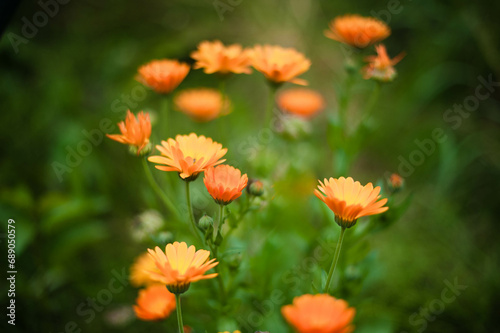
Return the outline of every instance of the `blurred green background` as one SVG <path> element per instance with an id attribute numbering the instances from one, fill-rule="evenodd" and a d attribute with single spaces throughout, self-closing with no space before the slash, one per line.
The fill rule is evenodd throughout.
<path id="1" fill-rule="evenodd" d="M 172 116 L 171 134 L 195 132 L 209 136 L 229 148 L 228 162 L 267 182 L 269 192 L 258 211 L 253 212 L 236 231 L 230 247 L 243 256 L 240 272 L 235 278 L 243 287 L 229 308 L 213 319 L 215 305 L 207 301 L 216 284 L 206 280 L 193 286 L 184 303 L 185 323 L 194 327 L 196 332 L 227 330 L 286 332 L 290 330 L 279 313 L 280 306 L 291 303 L 293 297 L 309 292 L 320 268 L 327 269 L 331 258 L 307 263 L 320 243 L 335 244 L 339 230 L 331 215 L 312 194 L 318 179 L 338 175 L 328 149 L 325 123 L 336 112 L 338 93 L 345 76 L 343 47 L 322 35 L 330 19 L 347 12 L 378 16 L 389 24 L 393 34 L 384 42 L 392 58 L 403 51 L 408 55 L 396 66 L 399 78 L 383 87 L 373 115 L 374 123 L 347 175 L 363 183 L 381 181 L 389 173 L 401 171 L 401 161 L 420 149 L 417 143 L 431 139 L 433 129 L 442 128 L 447 138 L 406 175 L 406 188 L 390 199 L 402 206 L 411 201 L 402 217 L 392 208 L 385 218 L 362 219 L 346 238 L 341 259 L 340 288 L 335 296 L 345 299 L 357 309 L 355 324 L 359 332 L 498 332 L 500 281 L 498 230 L 500 179 L 500 85 L 492 85 L 473 112 L 448 114 L 447 110 L 471 101 L 483 80 L 500 81 L 499 3 L 454 1 L 325 1 L 291 0 L 149 1 L 138 2 L 83 0 L 58 4 L 58 11 L 29 38 L 12 42 L 14 34 L 23 37 L 24 16 L 31 22 L 42 5 L 24 0 L 5 31 L 0 45 L 1 157 L 0 217 L 4 229 L 9 218 L 15 219 L 17 240 L 16 329 L 20 332 L 166 332 L 176 332 L 174 316 L 164 324 L 140 322 L 129 312 L 138 290 L 126 285 L 92 310 L 89 299 L 103 296 L 112 278 L 123 277 L 136 256 L 148 248 L 172 238 L 189 241 L 189 235 L 178 233 L 147 183 L 138 159 L 129 155 L 126 147 L 100 136 L 103 118 L 114 124 L 123 119 L 126 108 L 156 112 L 161 101 L 153 92 L 144 90 L 134 79 L 137 67 L 155 58 L 175 58 L 192 63 L 189 55 L 200 41 L 217 39 L 246 46 L 268 43 L 295 48 L 312 60 L 311 70 L 301 76 L 326 97 L 329 107 L 311 122 L 312 131 L 305 139 L 288 141 L 272 133 L 268 138 L 260 131 L 268 92 L 261 73 L 233 76 L 226 87 L 235 107 L 232 114 L 208 124 L 196 124 L 177 111 Z M 138 241 L 133 234 L 142 222 L 137 216 L 150 208 L 165 216 L 164 239 Z M 54 170 L 55 162 L 67 165 L 67 155 L 88 140 L 84 131 L 94 133 L 91 151 L 58 176 Z M 375 82 L 357 80 L 349 114 L 355 119 Z M 218 87 L 217 77 L 193 69 L 178 89 L 202 86 Z M 216 212 L 199 179 L 195 184 L 199 194 L 195 200 L 195 214 Z M 452 302 L 439 302 L 449 283 L 468 286 Z M 384 223 L 387 218 L 393 225 L 357 238 L 367 223 Z M 183 190 L 179 183 L 175 200 L 184 206 Z M 155 177 L 165 185 L 167 175 L 154 171 Z M 2 309 L 9 300 L 2 286 Z M 5 236 L 0 240 L 6 256 Z"/>

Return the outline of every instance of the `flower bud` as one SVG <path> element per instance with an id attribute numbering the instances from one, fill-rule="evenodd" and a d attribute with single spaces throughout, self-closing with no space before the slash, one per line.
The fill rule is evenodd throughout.
<path id="1" fill-rule="evenodd" d="M 208 229 L 209 227 L 213 225 L 213 218 L 205 214 L 199 219 L 198 224 L 201 229 L 204 230 Z"/>
<path id="2" fill-rule="evenodd" d="M 249 183 L 247 187 L 247 191 L 250 195 L 257 196 L 262 196 L 264 193 L 264 185 L 260 180 L 254 179 L 250 179 L 248 183 Z"/>

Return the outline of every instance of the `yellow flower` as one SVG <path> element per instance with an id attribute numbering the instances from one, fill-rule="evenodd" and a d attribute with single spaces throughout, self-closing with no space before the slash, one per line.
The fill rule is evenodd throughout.
<path id="1" fill-rule="evenodd" d="M 210 279 L 216 277 L 217 273 L 203 275 L 209 270 L 219 264 L 214 259 L 208 260 L 210 252 L 202 249 L 197 251 L 193 245 L 189 246 L 184 242 L 176 242 L 167 245 L 164 252 L 157 246 L 154 251 L 148 248 L 149 252 L 160 272 L 150 272 L 151 278 L 161 283 L 166 284 L 169 291 L 179 294 L 184 292 L 189 288 L 190 283 L 205 279 Z"/>
<path id="2" fill-rule="evenodd" d="M 356 182 L 350 177 L 347 178 L 341 177 L 338 179 L 330 178 L 329 180 L 325 179 L 323 184 L 320 180 L 319 190 L 315 190 L 315 195 L 325 203 L 334 212 L 336 222 L 342 227 L 349 228 L 353 226 L 359 217 L 378 214 L 387 211 L 389 207 L 382 207 L 387 203 L 387 199 L 380 199 L 380 187 L 373 188 L 372 182 L 362 186 L 357 180 Z"/>
<path id="3" fill-rule="evenodd" d="M 389 27 L 383 22 L 377 19 L 370 17 L 363 17 L 359 15 L 345 15 L 334 18 L 329 24 L 329 30 L 325 30 L 325 36 L 332 39 L 357 48 L 364 48 L 384 39 L 388 37 L 391 32 Z"/>
<path id="4" fill-rule="evenodd" d="M 257 45 L 249 51 L 252 66 L 263 75 L 271 82 L 278 84 L 289 82 L 301 85 L 307 85 L 307 81 L 296 77 L 306 72 L 310 68 L 311 62 L 301 53 L 292 48 L 284 48 L 279 46 L 263 45 L 265 46 Z"/>
<path id="5" fill-rule="evenodd" d="M 214 119 L 222 115 L 227 115 L 230 111 L 230 103 L 228 99 L 223 97 L 221 93 L 215 89 L 203 88 L 196 89 L 188 89 L 181 92 L 174 98 L 174 103 L 177 109 L 178 109 L 192 118 L 197 121 L 206 122 Z"/>
<path id="6" fill-rule="evenodd" d="M 135 262 L 133 264 L 130 269 L 130 276 L 129 278 L 131 283 L 134 287 L 145 286 L 155 283 L 155 280 L 151 279 L 150 274 L 151 271 L 158 271 L 156 267 L 155 261 L 151 257 L 147 251 L 136 258 Z"/>
<path id="7" fill-rule="evenodd" d="M 223 163 L 226 159 L 220 159 L 226 154 L 227 149 L 222 147 L 222 145 L 202 135 L 198 137 L 194 132 L 188 135 L 177 135 L 175 140 L 170 138 L 168 141 L 162 141 L 160 145 L 155 146 L 160 152 L 162 156 L 152 156 L 147 159 L 151 162 L 161 164 L 154 166 L 158 169 L 164 171 L 176 171 L 183 180 L 191 181 L 197 178 L 198 174 L 213 166 Z"/>
<path id="8" fill-rule="evenodd" d="M 106 134 L 110 139 L 135 147 L 137 150 L 137 155 L 139 155 L 142 149 L 146 147 L 150 143 L 149 139 L 151 134 L 151 124 L 149 114 L 142 111 L 138 113 L 137 118 L 128 109 L 126 119 L 118 124 L 121 134 Z"/>
<path id="9" fill-rule="evenodd" d="M 217 40 L 212 42 L 204 41 L 199 44 L 197 50 L 191 53 L 191 56 L 196 62 L 194 66 L 195 69 L 203 68 L 206 74 L 211 74 L 217 72 L 222 74 L 235 73 L 251 73 L 251 69 L 249 68 L 250 62 L 247 52 L 242 49 L 241 45 L 237 44 L 226 46 L 223 45 L 221 41 Z"/>
<path id="10" fill-rule="evenodd" d="M 134 306 L 133 307 L 137 317 L 143 320 L 158 320 L 167 318 L 176 307 L 175 295 L 168 291 L 164 285 L 158 284 L 149 286 L 145 289 L 139 291 L 139 295 Z"/>
<path id="11" fill-rule="evenodd" d="M 292 305 L 287 305 L 282 307 L 281 311 L 287 322 L 295 328 L 298 333 L 347 333 L 352 332 L 354 328 L 351 324 L 355 314 L 355 308 L 349 308 L 347 303 L 343 300 L 337 299 L 327 294 L 311 295 L 307 294 L 294 298 Z"/>
<path id="12" fill-rule="evenodd" d="M 374 79 L 383 82 L 387 82 L 392 81 L 396 77 L 397 73 L 393 66 L 399 62 L 404 56 L 404 53 L 399 54 L 399 55 L 392 59 L 390 59 L 387 53 L 385 46 L 382 44 L 375 46 L 377 56 L 369 56 L 364 59 L 369 63 L 362 70 L 364 78 L 367 79 L 373 78 Z"/>
<path id="13" fill-rule="evenodd" d="M 154 60 L 140 67 L 138 71 L 137 80 L 160 94 L 167 94 L 173 91 L 184 79 L 187 75 L 190 69 L 189 65 L 185 63 L 182 63 L 176 60 L 162 59 L 164 60 Z"/>

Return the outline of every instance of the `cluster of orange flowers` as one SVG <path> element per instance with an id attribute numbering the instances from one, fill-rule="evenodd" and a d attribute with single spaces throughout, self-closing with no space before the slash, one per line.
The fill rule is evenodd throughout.
<path id="1" fill-rule="evenodd" d="M 176 297 L 187 291 L 191 283 L 216 277 L 218 273 L 205 274 L 219 264 L 215 258 L 210 259 L 210 251 L 189 246 L 184 242 L 175 242 L 167 245 L 164 250 L 157 247 L 140 256 L 132 266 L 130 279 L 133 285 L 146 287 L 139 292 L 134 310 L 138 318 L 145 320 L 157 320 L 167 318 L 176 307 Z M 222 207 L 239 198 L 249 182 L 247 175 L 232 166 L 224 165 L 227 148 L 207 137 L 192 133 L 161 141 L 156 147 L 160 155 L 149 156 L 147 160 L 154 163 L 157 170 L 177 172 L 180 178 L 186 182 L 194 181 L 204 172 L 203 182 L 210 196 Z M 309 69 L 311 62 L 302 54 L 293 49 L 267 45 L 244 49 L 238 44 L 225 46 L 219 41 L 209 42 L 204 40 L 190 56 L 196 60 L 194 69 L 203 69 L 206 74 L 218 73 L 225 76 L 234 73 L 251 73 L 251 67 L 260 72 L 275 87 L 287 82 L 304 85 L 308 82 L 298 77 Z M 387 199 L 381 199 L 380 187 L 374 187 L 371 182 L 364 186 L 351 177 L 319 180 L 319 187 L 313 193 L 328 206 L 335 215 L 335 220 L 342 230 L 353 227 L 360 217 L 383 213 L 388 210 Z M 293 303 L 282 307 L 282 315 L 298 332 L 341 333 L 351 332 L 355 309 L 349 308 L 346 302 L 326 294 L 306 295 L 294 298 Z M 364 48 L 387 38 L 391 31 L 384 23 L 372 18 L 366 18 L 355 15 L 346 15 L 333 20 L 325 33 L 327 37 L 357 48 Z M 175 107 L 198 121 L 208 121 L 230 112 L 231 103 L 223 93 L 213 89 L 202 88 L 185 90 L 174 96 Z M 190 66 L 176 60 L 155 60 L 139 68 L 137 80 L 161 94 L 171 94 L 190 72 Z M 121 134 L 107 135 L 112 139 L 130 146 L 137 155 L 150 153 L 151 122 L 148 113 L 141 112 L 135 117 L 129 110 L 125 121 L 118 124 Z M 277 95 L 277 104 L 282 111 L 308 119 L 325 108 L 325 101 L 321 94 L 313 90 L 302 88 L 292 88 Z M 385 81 L 391 81 L 396 74 L 393 67 L 403 56 L 389 59 L 384 45 L 375 46 L 378 55 L 366 58 L 369 63 L 363 70 L 364 77 Z M 402 179 L 390 176 L 395 188 L 402 186 Z"/>

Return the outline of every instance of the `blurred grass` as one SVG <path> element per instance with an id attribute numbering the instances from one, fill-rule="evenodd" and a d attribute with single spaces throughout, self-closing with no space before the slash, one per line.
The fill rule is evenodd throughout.
<path id="1" fill-rule="evenodd" d="M 104 138 L 60 183 L 51 166 L 54 161 L 65 163 L 67 145 L 75 149 L 84 137 L 82 131 L 96 129 L 104 117 L 117 124 L 124 114 L 112 111 L 112 103 L 138 86 L 133 77 L 138 66 L 152 59 L 166 57 L 190 61 L 189 54 L 201 40 L 221 39 L 225 43 L 236 42 L 248 46 L 263 42 L 295 47 L 312 59 L 313 66 L 303 77 L 324 94 L 330 107 L 312 123 L 314 135 L 303 142 L 290 144 L 275 136 L 265 157 L 263 145 L 249 146 L 257 137 L 268 92 L 259 73 L 232 77 L 226 88 L 236 108 L 231 115 L 209 124 L 195 124 L 176 111 L 171 118 L 177 133 L 195 132 L 213 137 L 230 149 L 226 158 L 254 178 L 280 174 L 272 204 L 245 222 L 253 223 L 234 233 L 241 238 L 250 237 L 244 261 L 254 273 L 241 278 L 249 288 L 240 294 L 241 307 L 218 324 L 234 330 L 243 317 L 255 312 L 274 289 L 283 291 L 282 299 L 264 320 L 259 329 L 275 332 L 287 331 L 278 307 L 291 302 L 292 297 L 310 291 L 309 281 L 318 276 L 300 267 L 303 259 L 311 256 L 319 238 L 335 243 L 339 231 L 329 214 L 312 195 L 315 179 L 335 175 L 326 140 L 325 119 L 336 111 L 336 88 L 344 80 L 343 57 L 340 45 L 322 36 L 328 21 L 336 15 L 355 12 L 366 16 L 387 8 L 387 1 L 346 3 L 335 1 L 243 1 L 220 20 L 210 1 L 148 1 L 140 3 L 77 1 L 60 7 L 60 12 L 15 54 L 5 34 L 0 45 L 0 98 L 3 108 L 0 120 L 2 125 L 0 213 L 3 221 L 13 217 L 17 222 L 18 278 L 18 330 L 23 331 L 61 332 L 68 321 L 75 321 L 83 331 L 101 332 L 166 331 L 164 326 L 134 320 L 122 327 L 109 324 L 108 313 L 134 302 L 137 291 L 129 287 L 114 296 L 112 302 L 88 325 L 75 308 L 107 286 L 113 270 L 120 271 L 149 245 L 134 243 L 129 233 L 133 217 L 151 206 L 163 212 L 163 208 L 146 185 L 139 161 L 130 157 L 126 148 Z M 434 320 L 428 321 L 427 332 L 497 332 L 498 302 L 498 193 L 500 188 L 499 117 L 499 92 L 495 92 L 455 130 L 443 120 L 443 113 L 474 93 L 478 76 L 500 78 L 497 58 L 499 42 L 498 4 L 429 1 L 402 2 L 402 12 L 391 17 L 392 36 L 385 42 L 392 57 L 404 51 L 408 54 L 397 66 L 398 80 L 384 87 L 374 113 L 376 124 L 349 174 L 364 183 L 382 178 L 385 172 L 397 171 L 400 155 L 406 158 L 417 147 L 413 140 L 429 138 L 434 127 L 443 128 L 448 138 L 407 180 L 404 196 L 412 192 L 413 200 L 408 212 L 392 226 L 359 243 L 348 233 L 342 260 L 346 284 L 357 291 L 345 299 L 358 309 L 355 323 L 359 332 L 413 332 L 419 328 L 410 324 L 408 317 L 440 296 L 447 280 L 457 279 L 469 287 Z M 203 302 L 212 291 L 195 285 L 185 304 L 185 323 L 208 323 L 207 332 L 217 331 Z M 36 3 L 23 2 L 6 31 L 20 34 L 22 16 L 29 17 L 40 9 Z M 194 69 L 180 87 L 218 86 L 217 79 Z M 360 81 L 353 89 L 356 95 L 350 111 L 354 119 L 373 84 Z M 160 100 L 150 92 L 131 109 L 156 111 Z M 304 282 L 295 289 L 283 281 L 283 276 L 299 267 Z M 366 240 L 370 254 L 348 269 L 346 261 L 352 260 Z M 329 259 L 318 263 L 313 272 L 328 268 Z M 166 185 L 166 175 L 154 174 Z M 174 317 L 166 323 L 175 328 Z M 196 185 L 203 192 L 200 180 Z"/>

